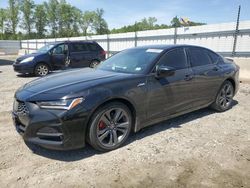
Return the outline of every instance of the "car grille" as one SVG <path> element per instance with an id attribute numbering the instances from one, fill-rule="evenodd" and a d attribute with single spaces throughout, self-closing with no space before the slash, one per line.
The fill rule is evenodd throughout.
<path id="1" fill-rule="evenodd" d="M 15 100 L 14 103 L 14 105 L 13 109 L 14 107 L 14 112 L 19 116 L 25 116 L 29 114 L 29 111 L 25 103 L 20 101 Z"/>
<path id="2" fill-rule="evenodd" d="M 15 112 L 12 113 L 12 118 L 17 131 L 22 135 L 23 135 L 26 130 L 26 126 L 20 122 L 20 121 Z"/>

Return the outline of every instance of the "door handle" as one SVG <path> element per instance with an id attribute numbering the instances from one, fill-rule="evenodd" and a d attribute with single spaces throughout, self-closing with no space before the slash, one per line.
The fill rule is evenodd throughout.
<path id="1" fill-rule="evenodd" d="M 189 81 L 193 79 L 193 76 L 191 75 L 185 75 L 185 76 L 184 80 L 187 81 Z"/>

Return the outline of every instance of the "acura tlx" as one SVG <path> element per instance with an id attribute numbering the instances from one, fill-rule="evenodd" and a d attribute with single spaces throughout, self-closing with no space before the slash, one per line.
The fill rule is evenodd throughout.
<path id="1" fill-rule="evenodd" d="M 210 107 L 221 112 L 231 108 L 234 95 L 238 92 L 239 80 L 239 67 L 232 61 L 224 58 L 211 50 L 202 47 L 186 45 L 154 45 L 132 48 L 119 52 L 98 65 L 95 69 L 86 68 L 66 71 L 49 75 L 33 81 L 18 89 L 15 94 L 12 116 L 16 129 L 22 136 L 25 142 L 52 149 L 59 149 L 64 150 L 84 147 L 87 142 L 96 149 L 102 151 L 108 151 L 118 148 L 125 142 L 132 131 L 136 132 L 145 127 L 201 108 Z"/>

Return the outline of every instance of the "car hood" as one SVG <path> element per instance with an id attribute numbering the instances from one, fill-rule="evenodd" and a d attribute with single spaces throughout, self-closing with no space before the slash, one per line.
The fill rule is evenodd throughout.
<path id="1" fill-rule="evenodd" d="M 30 53 L 32 54 L 27 54 L 17 58 L 17 61 L 21 61 L 29 57 L 35 57 L 46 54 L 47 53 Z"/>
<path id="2" fill-rule="evenodd" d="M 16 92 L 16 97 L 20 100 L 28 101 L 49 100 L 54 100 L 62 98 L 70 98 L 75 94 L 80 93 L 87 92 L 87 89 L 95 86 L 100 85 L 111 82 L 115 80 L 124 79 L 127 77 L 131 76 L 131 74 L 127 74 L 108 71 L 98 70 L 87 68 L 79 69 L 64 71 L 60 73 L 56 73 L 42 78 L 37 79 L 25 85 Z"/>

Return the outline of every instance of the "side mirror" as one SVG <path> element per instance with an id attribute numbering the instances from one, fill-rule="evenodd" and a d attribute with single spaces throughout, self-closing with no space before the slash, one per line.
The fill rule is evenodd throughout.
<path id="1" fill-rule="evenodd" d="M 156 69 L 156 78 L 160 78 L 172 76 L 175 74 L 175 68 L 167 66 L 158 66 Z"/>

